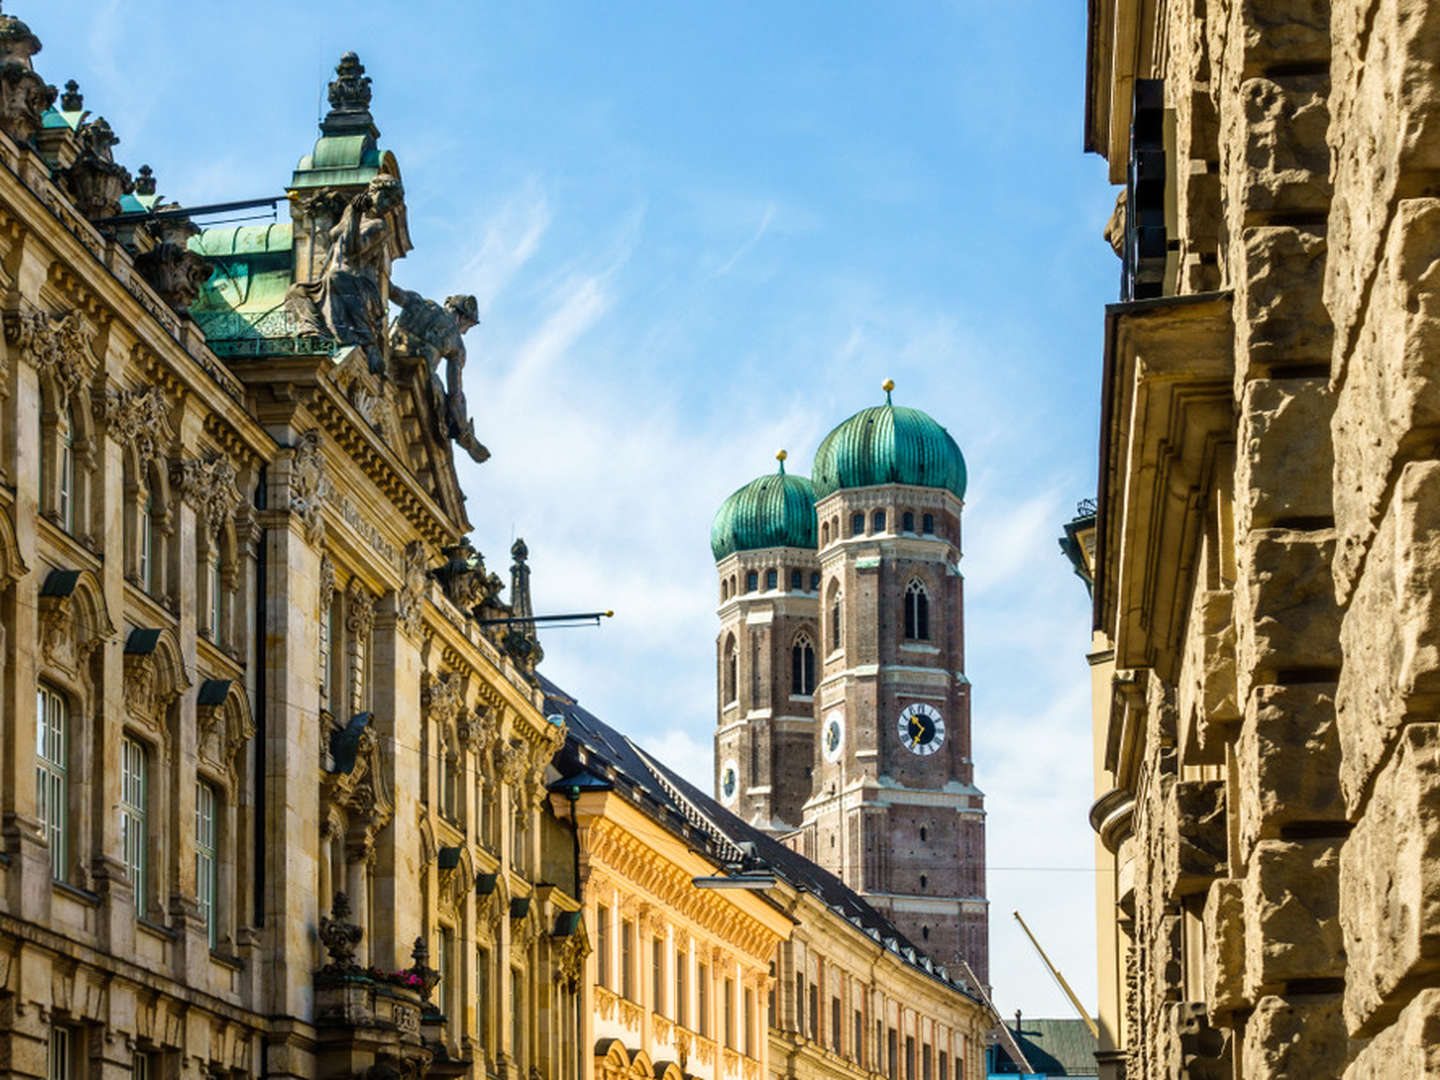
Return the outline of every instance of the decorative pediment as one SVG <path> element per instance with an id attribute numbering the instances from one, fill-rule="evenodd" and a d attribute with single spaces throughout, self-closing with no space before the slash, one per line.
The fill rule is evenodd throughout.
<path id="1" fill-rule="evenodd" d="M 161 387 L 153 385 L 129 390 L 111 388 L 106 391 L 104 414 L 108 432 L 114 440 L 134 453 L 139 475 L 143 476 L 150 463 L 158 457 L 164 457 L 163 450 L 175 437 L 169 421 L 169 407 Z"/>
<path id="2" fill-rule="evenodd" d="M 185 672 L 183 660 L 174 630 L 167 628 L 134 628 L 127 637 L 123 657 L 123 694 L 127 712 L 133 720 L 161 732 L 168 739 L 167 717 L 170 705 L 192 685 Z"/>
<path id="3" fill-rule="evenodd" d="M 61 404 L 67 402 L 96 365 L 90 345 L 95 334 L 78 309 L 55 315 L 32 311 L 21 312 L 5 317 L 6 338 L 18 349 L 21 359 L 35 368 L 43 381 L 49 384 Z"/>
<path id="4" fill-rule="evenodd" d="M 197 695 L 197 708 L 201 755 L 231 776 L 236 774 L 241 750 L 256 731 L 246 691 L 240 681 L 227 679 L 206 679 L 201 685 Z"/>
<path id="5" fill-rule="evenodd" d="M 200 458 L 188 459 L 172 463 L 170 480 L 185 502 L 195 510 L 201 526 L 212 539 L 217 535 L 222 525 L 243 500 L 236 482 L 238 474 L 233 464 L 222 454 L 215 452 Z"/>
<path id="6" fill-rule="evenodd" d="M 40 647 L 46 660 L 60 669 L 77 675 L 95 648 L 116 633 L 109 617 L 99 580 L 92 571 L 51 569 L 42 582 L 38 598 Z"/>

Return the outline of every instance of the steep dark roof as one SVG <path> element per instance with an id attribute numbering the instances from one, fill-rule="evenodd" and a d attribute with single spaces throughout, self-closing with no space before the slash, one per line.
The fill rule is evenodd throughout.
<path id="1" fill-rule="evenodd" d="M 567 743 L 554 762 L 563 779 L 553 786 L 562 787 L 580 777 L 594 777 L 612 783 L 693 840 L 703 840 L 707 852 L 721 862 L 733 861 L 741 844 L 749 846 L 764 865 L 795 888 L 815 895 L 828 907 L 906 962 L 940 982 L 979 1000 L 958 973 L 950 974 L 900 933 L 892 923 L 834 875 L 741 819 L 578 704 L 574 698 L 538 672 L 546 713 L 563 715 L 567 726 Z"/>
<path id="2" fill-rule="evenodd" d="M 1018 1029 L 1012 1026 L 1010 1030 L 1033 1069 L 1044 1077 L 1098 1077 L 1098 1065 L 1095 1058 L 1097 1042 L 1081 1019 L 1034 1019 L 1022 1017 Z M 1002 1067 L 1002 1073 L 1010 1070 Z M 1006 1067 L 1012 1063 L 1002 1062 Z"/>

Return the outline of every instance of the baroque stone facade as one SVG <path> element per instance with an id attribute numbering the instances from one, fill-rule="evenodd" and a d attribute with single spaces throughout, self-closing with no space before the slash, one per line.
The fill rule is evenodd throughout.
<path id="1" fill-rule="evenodd" d="M 500 583 L 470 546 L 452 442 L 481 457 L 457 380 L 474 300 L 444 307 L 404 294 L 425 316 L 390 334 L 390 269 L 410 247 L 397 162 L 377 145 L 368 80 L 353 53 L 339 63 L 318 145 L 291 177 L 290 223 L 204 230 L 158 200 L 149 168 L 136 180 L 114 159 L 115 131 L 88 111 L 74 82 L 60 98 L 32 69 L 39 38 L 9 14 L 0 18 L 0 602 L 0 1068 L 14 1077 L 489 1076 L 521 1080 L 577 1075 L 581 1034 L 573 1027 L 584 948 L 569 836 L 549 811 L 545 783 L 565 733 L 542 712 L 533 624 L 482 623 L 508 615 Z M 529 613 L 524 545 L 517 544 L 515 610 Z M 350 168 L 315 166 L 350 152 Z"/>
<path id="2" fill-rule="evenodd" d="M 1085 138 L 1126 189 L 1108 230 L 1124 260 L 1121 302 L 1107 309 L 1098 510 L 1071 526 L 1072 553 L 1094 581 L 1097 799 L 1091 819 L 1100 835 L 1101 1010 L 1111 1076 L 1415 1077 L 1440 1075 L 1433 1048 L 1440 998 L 1436 755 L 1440 733 L 1433 720 L 1440 613 L 1440 463 L 1436 463 L 1436 221 L 1440 8 L 1398 0 L 1273 2 L 1102 0 L 1092 5 Z"/>

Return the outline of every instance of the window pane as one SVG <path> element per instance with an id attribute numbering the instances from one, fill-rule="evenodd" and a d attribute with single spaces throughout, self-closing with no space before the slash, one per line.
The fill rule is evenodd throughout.
<path id="1" fill-rule="evenodd" d="M 51 1030 L 48 1059 L 48 1080 L 71 1080 L 71 1034 L 70 1029 L 55 1025 Z"/>
<path id="2" fill-rule="evenodd" d="M 43 686 L 37 691 L 37 734 L 36 785 L 37 809 L 42 829 L 50 848 L 52 875 L 56 880 L 66 880 L 68 864 L 68 770 L 67 766 L 68 708 L 66 701 L 57 693 Z"/>
<path id="3" fill-rule="evenodd" d="M 148 836 L 147 825 L 147 758 L 144 746 L 134 738 L 125 737 L 122 742 L 121 836 L 124 862 L 134 890 L 137 915 L 143 918 L 148 910 L 146 902 L 148 884 L 146 872 Z"/>
<path id="4" fill-rule="evenodd" d="M 196 834 L 197 890 L 202 917 L 206 924 L 209 943 L 212 948 L 217 944 L 217 914 L 216 909 L 217 873 L 216 812 L 217 799 L 215 789 L 201 780 L 196 789 Z"/>

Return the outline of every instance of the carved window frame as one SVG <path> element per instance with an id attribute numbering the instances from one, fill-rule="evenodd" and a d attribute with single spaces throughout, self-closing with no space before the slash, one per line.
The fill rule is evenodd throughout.
<path id="1" fill-rule="evenodd" d="M 918 577 L 913 577 L 907 583 L 903 599 L 903 634 L 906 641 L 922 642 L 931 640 L 930 607 L 929 591 L 925 583 Z"/>
<path id="2" fill-rule="evenodd" d="M 123 459 L 123 506 L 122 510 L 124 577 L 147 594 L 170 607 L 174 606 L 173 586 L 177 529 L 174 496 L 168 480 L 169 462 L 158 456 L 146 462 L 131 448 L 126 448 Z M 144 557 L 148 541 L 148 575 Z"/>

